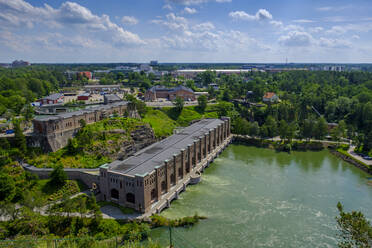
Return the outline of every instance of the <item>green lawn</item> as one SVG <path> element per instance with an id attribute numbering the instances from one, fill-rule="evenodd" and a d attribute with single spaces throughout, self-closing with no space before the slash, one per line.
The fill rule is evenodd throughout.
<path id="1" fill-rule="evenodd" d="M 173 129 L 177 127 L 178 126 L 176 122 L 177 121 L 172 120 L 168 115 L 163 112 L 159 110 L 150 109 L 146 114 L 142 121 L 143 121 L 150 124 L 150 125 L 153 129 L 155 133 L 156 137 L 163 137 L 171 135 L 173 133 Z"/>

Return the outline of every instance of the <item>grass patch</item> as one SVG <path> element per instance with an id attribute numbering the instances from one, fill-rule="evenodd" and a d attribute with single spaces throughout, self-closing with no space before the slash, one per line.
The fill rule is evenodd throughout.
<path id="1" fill-rule="evenodd" d="M 216 107 L 207 107 L 207 108 L 204 113 L 200 113 L 198 106 L 187 106 L 189 107 L 184 107 L 180 114 L 178 113 L 175 108 L 162 108 L 162 111 L 167 114 L 170 118 L 176 121 L 179 126 L 189 126 L 192 121 L 207 118 L 219 118 L 218 112 Z"/>
<path id="2" fill-rule="evenodd" d="M 101 201 L 96 203 L 101 207 L 103 207 L 109 205 L 120 209 L 123 214 L 134 214 L 135 212 L 135 210 L 131 208 L 124 207 L 116 203 L 105 201 Z"/>
<path id="3" fill-rule="evenodd" d="M 163 112 L 159 110 L 150 109 L 146 114 L 144 118 L 143 119 L 144 122 L 149 123 L 152 128 L 153 129 L 156 136 L 157 137 L 165 137 L 170 135 L 173 134 L 173 130 L 177 127 L 177 123 L 173 120 L 166 114 Z"/>

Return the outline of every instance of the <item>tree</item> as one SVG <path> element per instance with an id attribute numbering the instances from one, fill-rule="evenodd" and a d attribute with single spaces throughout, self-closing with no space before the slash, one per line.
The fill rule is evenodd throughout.
<path id="1" fill-rule="evenodd" d="M 339 247 L 345 248 L 348 247 L 356 247 L 365 248 L 372 247 L 372 227 L 370 223 L 361 212 L 356 211 L 352 211 L 351 213 L 344 212 L 342 204 L 338 201 L 337 207 L 340 215 L 336 218 L 338 226 L 340 242 L 339 243 Z"/>
<path id="2" fill-rule="evenodd" d="M 235 134 L 238 134 L 245 135 L 249 134 L 250 125 L 248 121 L 246 119 L 239 117 L 235 120 L 234 125 L 234 130 L 233 130 Z"/>
<path id="3" fill-rule="evenodd" d="M 288 131 L 289 126 L 288 125 L 286 121 L 282 119 L 279 124 L 279 134 L 281 139 L 286 139 Z"/>
<path id="4" fill-rule="evenodd" d="M 227 102 L 231 100 L 231 98 L 232 98 L 230 93 L 228 89 L 225 89 L 223 94 L 222 99 L 223 101 L 227 101 Z"/>
<path id="5" fill-rule="evenodd" d="M 30 121 L 33 117 L 34 113 L 34 111 L 33 107 L 29 104 L 27 104 L 23 110 L 23 113 L 22 113 L 26 120 L 26 121 Z"/>
<path id="6" fill-rule="evenodd" d="M 184 104 L 184 100 L 180 97 L 176 97 L 176 98 L 173 103 L 174 103 L 175 107 L 175 108 L 179 114 L 180 112 L 181 114 L 182 109 L 183 111 Z"/>
<path id="7" fill-rule="evenodd" d="M 301 133 L 302 137 L 308 140 L 310 140 L 313 135 L 314 129 L 314 121 L 311 119 L 305 119 L 304 121 L 301 129 Z"/>
<path id="8" fill-rule="evenodd" d="M 260 128 L 257 122 L 253 122 L 250 127 L 249 134 L 251 136 L 258 136 L 260 131 Z"/>
<path id="9" fill-rule="evenodd" d="M 8 175 L 1 173 L 0 176 L 0 201 L 11 201 L 14 197 L 16 193 L 16 188 L 14 180 Z"/>
<path id="10" fill-rule="evenodd" d="M 13 123 L 14 127 L 15 139 L 15 144 L 18 149 L 19 149 L 23 156 L 24 156 L 27 151 L 27 148 L 26 139 L 20 126 L 20 121 L 18 120 L 14 120 Z"/>
<path id="11" fill-rule="evenodd" d="M 205 95 L 201 95 L 197 100 L 198 100 L 198 107 L 201 111 L 203 114 L 207 106 L 207 97 Z"/>
<path id="12" fill-rule="evenodd" d="M 81 127 L 82 128 L 86 127 L 86 121 L 84 119 L 80 119 L 79 122 L 79 123 Z"/>
<path id="13" fill-rule="evenodd" d="M 277 126 L 275 120 L 272 116 L 269 115 L 266 120 L 265 123 L 265 127 L 266 125 L 268 133 L 268 137 L 272 138 L 273 137 L 277 135 Z"/>
<path id="14" fill-rule="evenodd" d="M 372 147 L 372 131 L 368 133 L 369 134 L 365 136 L 363 144 L 363 151 L 367 153 L 371 151 Z"/>
<path id="15" fill-rule="evenodd" d="M 71 155 L 75 155 L 77 152 L 77 144 L 75 139 L 68 139 L 68 143 L 66 147 L 67 153 L 67 154 Z"/>
<path id="16" fill-rule="evenodd" d="M 321 140 L 326 136 L 328 132 L 328 128 L 326 120 L 322 117 L 320 118 L 319 118 L 315 126 L 314 130 L 315 138 Z"/>
<path id="17" fill-rule="evenodd" d="M 59 187 L 64 185 L 66 180 L 67 180 L 67 176 L 61 165 L 57 165 L 51 173 L 50 176 L 50 180 L 49 182 L 51 185 Z"/>

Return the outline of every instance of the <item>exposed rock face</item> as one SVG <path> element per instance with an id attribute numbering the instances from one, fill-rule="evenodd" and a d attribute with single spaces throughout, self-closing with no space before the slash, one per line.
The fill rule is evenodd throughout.
<path id="1" fill-rule="evenodd" d="M 155 137 L 155 135 L 152 129 L 149 125 L 144 125 L 131 132 L 131 136 L 132 140 L 124 142 L 124 143 L 120 149 L 115 156 L 109 156 L 115 159 L 123 160 L 132 155 L 138 151 L 156 142 L 157 141 Z"/>

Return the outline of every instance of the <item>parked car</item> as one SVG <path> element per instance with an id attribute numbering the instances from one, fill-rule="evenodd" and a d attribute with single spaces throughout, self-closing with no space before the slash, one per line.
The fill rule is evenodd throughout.
<path id="1" fill-rule="evenodd" d="M 362 157 L 366 160 L 372 160 L 372 157 L 368 156 L 367 156 Z"/>
<path id="2" fill-rule="evenodd" d="M 8 130 L 6 130 L 6 134 L 13 134 L 14 132 L 14 130 L 10 129 Z"/>

